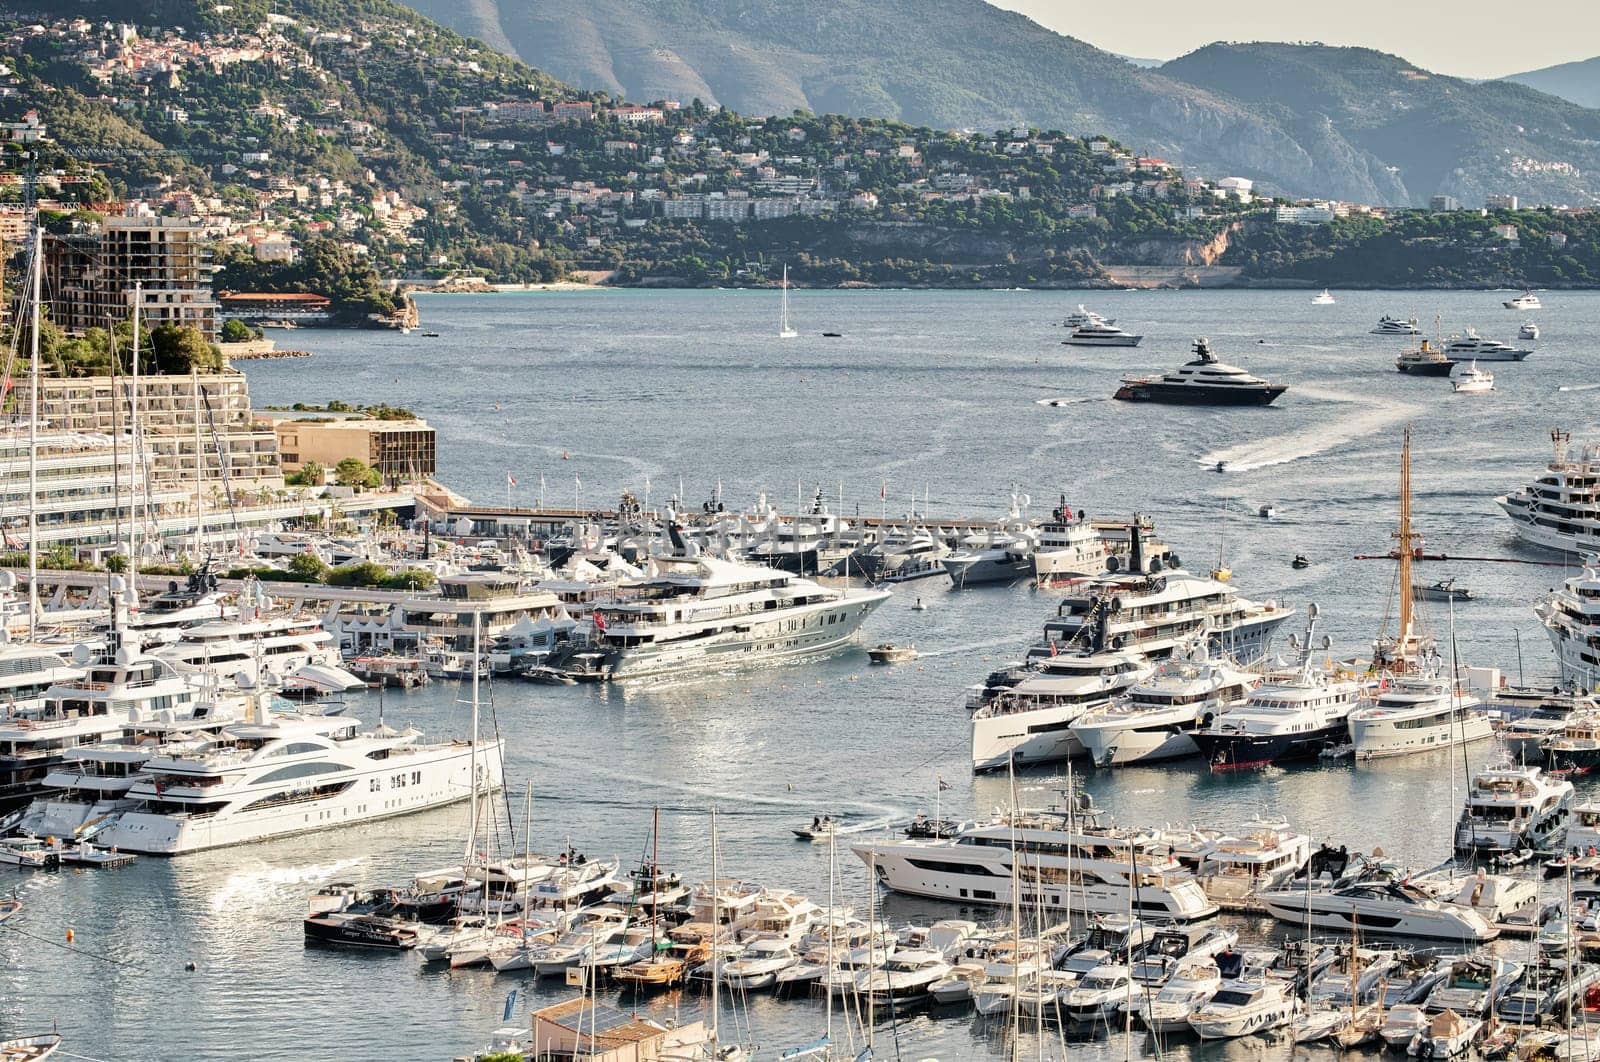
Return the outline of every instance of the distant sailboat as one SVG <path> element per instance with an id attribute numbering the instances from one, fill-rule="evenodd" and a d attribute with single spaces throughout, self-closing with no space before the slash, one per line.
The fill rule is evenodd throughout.
<path id="1" fill-rule="evenodd" d="M 797 330 L 793 328 L 789 318 L 788 299 L 787 265 L 785 265 L 783 271 L 781 293 L 780 330 L 778 334 L 779 338 L 796 338 L 798 334 Z"/>

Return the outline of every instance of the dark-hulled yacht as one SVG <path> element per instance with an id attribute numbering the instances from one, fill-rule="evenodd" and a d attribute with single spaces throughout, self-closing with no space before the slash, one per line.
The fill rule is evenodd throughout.
<path id="1" fill-rule="evenodd" d="M 1200 405 L 1268 405 L 1288 389 L 1287 385 L 1271 382 L 1254 376 L 1240 368 L 1222 363 L 1212 354 L 1207 338 L 1197 338 L 1193 347 L 1194 359 L 1177 369 L 1160 376 L 1125 377 L 1114 397 L 1121 400 Z"/>

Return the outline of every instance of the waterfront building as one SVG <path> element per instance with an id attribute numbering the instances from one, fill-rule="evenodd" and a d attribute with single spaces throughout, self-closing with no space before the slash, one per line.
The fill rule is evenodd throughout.
<path id="1" fill-rule="evenodd" d="M 436 431 L 421 419 L 381 420 L 362 416 L 342 417 L 335 414 L 258 414 L 256 423 L 269 425 L 274 432 L 283 472 L 294 473 L 310 461 L 332 469 L 342 460 L 354 457 L 377 469 L 389 483 L 431 476 L 436 472 Z"/>
<path id="2" fill-rule="evenodd" d="M 199 221 L 153 215 L 147 206 L 138 203 L 121 216 L 107 217 L 96 230 L 46 240 L 44 285 L 51 321 L 72 336 L 132 317 L 137 284 L 142 317 L 148 329 L 166 324 L 196 328 L 209 343 L 217 339 L 217 306 L 210 289 L 209 258 Z"/>

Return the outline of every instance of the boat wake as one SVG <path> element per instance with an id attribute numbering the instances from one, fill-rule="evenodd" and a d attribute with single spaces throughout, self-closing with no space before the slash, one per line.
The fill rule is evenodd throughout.
<path id="1" fill-rule="evenodd" d="M 1034 404 L 1050 407 L 1056 407 L 1088 403 L 1109 401 L 1105 396 L 1082 396 L 1080 397 L 1057 397 L 1036 399 Z"/>
<path id="2" fill-rule="evenodd" d="M 1342 404 L 1361 406 L 1362 410 L 1286 435 L 1250 441 L 1204 454 L 1197 460 L 1205 467 L 1223 466 L 1228 472 L 1244 472 L 1312 457 L 1379 432 L 1416 415 L 1421 408 L 1408 403 L 1394 402 L 1373 406 L 1371 397 L 1328 390 L 1305 388 L 1300 392 L 1305 396 Z"/>
<path id="3" fill-rule="evenodd" d="M 1600 384 L 1583 384 L 1581 385 L 1563 385 L 1557 388 L 1558 392 L 1579 392 L 1600 389 Z"/>
<path id="4" fill-rule="evenodd" d="M 258 903 L 264 893 L 272 891 L 301 892 L 305 884 L 333 879 L 364 862 L 356 857 L 326 863 L 299 867 L 268 867 L 240 872 L 229 877 L 211 898 L 212 910 L 218 912 L 235 910 L 240 906 Z"/>

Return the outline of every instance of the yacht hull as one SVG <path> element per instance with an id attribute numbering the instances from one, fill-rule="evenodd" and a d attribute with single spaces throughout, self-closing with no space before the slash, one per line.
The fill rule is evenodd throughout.
<path id="1" fill-rule="evenodd" d="M 1455 361 L 1445 360 L 1437 362 L 1430 361 L 1422 362 L 1397 362 L 1397 370 L 1403 374 L 1426 377 L 1447 377 L 1451 374 L 1456 365 Z"/>
<path id="2" fill-rule="evenodd" d="M 1415 726 L 1398 724 L 1415 722 L 1390 716 L 1366 717 L 1352 716 L 1348 725 L 1357 760 L 1366 760 L 1422 753 L 1487 739 L 1492 736 L 1491 720 L 1483 713 L 1471 713 L 1457 725 L 1446 720 L 1431 725 Z"/>
<path id="3" fill-rule="evenodd" d="M 1084 747 L 1071 730 L 1072 724 L 1085 712 L 1100 705 L 1077 703 L 993 716 L 975 716 L 972 720 L 972 760 L 974 773 L 1002 770 L 1013 764 L 1018 767 L 1067 759 L 1084 754 Z"/>
<path id="4" fill-rule="evenodd" d="M 312 799 L 279 797 L 285 792 L 281 783 L 235 790 L 231 806 L 213 813 L 164 813 L 136 809 L 125 812 L 97 838 L 99 845 L 137 854 L 174 855 L 341 827 L 414 813 L 463 801 L 471 796 L 474 760 L 480 775 L 479 792 L 499 790 L 503 780 L 503 741 L 481 742 L 475 757 L 468 743 L 433 748 L 427 757 L 368 761 L 368 766 L 340 775 L 339 782 L 350 781 L 339 792 Z M 392 782 L 404 773 L 408 784 L 397 788 Z M 412 771 L 420 774 L 420 781 L 410 782 Z M 258 800 L 263 806 L 250 808 Z"/>
<path id="5" fill-rule="evenodd" d="M 571 673 L 575 678 L 620 681 L 788 662 L 832 653 L 852 643 L 862 623 L 890 595 L 885 591 L 856 590 L 839 600 L 798 610 L 789 609 L 783 618 L 729 628 L 710 636 L 677 643 L 611 649 L 600 654 L 591 668 Z"/>
<path id="6" fill-rule="evenodd" d="M 1011 584 L 1028 578 L 1032 575 L 1033 563 L 1031 555 L 1008 554 L 1004 557 L 946 558 L 943 563 L 945 569 L 955 587 L 962 588 L 979 585 Z"/>
<path id="7" fill-rule="evenodd" d="M 1097 767 L 1114 767 L 1158 762 L 1195 756 L 1201 751 L 1193 738 L 1194 721 L 1191 717 L 1186 723 L 1148 724 L 1132 722 L 1126 727 L 1115 728 L 1100 726 L 1074 731 L 1086 754 Z"/>
<path id="8" fill-rule="evenodd" d="M 1125 401 L 1207 406 L 1268 406 L 1288 389 L 1283 385 L 1270 385 L 1262 387 L 1200 387 L 1152 383 L 1126 383 L 1114 394 L 1114 398 Z"/>
<path id="9" fill-rule="evenodd" d="M 1285 762 L 1298 762 L 1316 759 L 1324 748 L 1345 742 L 1348 730 L 1342 720 L 1336 724 L 1294 734 L 1223 734 L 1201 731 L 1193 735 L 1194 743 L 1213 771 L 1257 768 Z"/>
<path id="10" fill-rule="evenodd" d="M 905 852 L 893 847 L 856 849 L 857 856 L 874 867 L 880 882 L 888 889 L 908 895 L 1001 907 L 1011 905 L 1013 882 L 1008 865 L 976 864 L 959 870 L 941 858 L 941 849 L 932 847 L 920 850 L 908 845 Z M 1085 876 L 1071 883 L 1070 893 L 1065 884 L 1049 884 L 1038 890 L 1023 889 L 1018 901 L 1026 908 L 1040 907 L 1053 911 L 1126 915 L 1131 905 L 1137 917 L 1164 917 L 1183 924 L 1215 916 L 1218 907 L 1206 898 L 1198 883 L 1189 878 L 1173 889 L 1143 884 L 1133 896 L 1129 887 Z"/>

